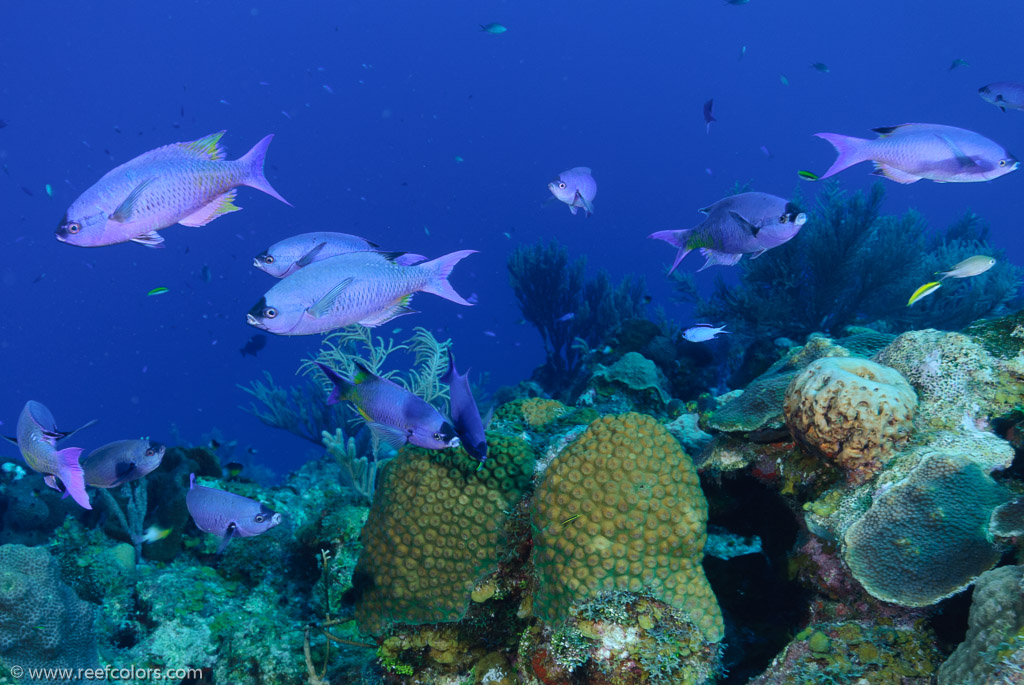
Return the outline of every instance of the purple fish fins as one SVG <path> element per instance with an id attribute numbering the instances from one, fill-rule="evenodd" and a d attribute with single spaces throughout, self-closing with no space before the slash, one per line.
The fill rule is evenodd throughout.
<path id="1" fill-rule="evenodd" d="M 832 133 L 819 133 L 814 135 L 827 141 L 836 149 L 838 157 L 832 165 L 819 179 L 828 178 L 856 164 L 871 159 L 866 150 L 871 141 L 864 139 Z"/>
<path id="2" fill-rule="evenodd" d="M 434 271 L 434 275 L 431 281 L 422 288 L 422 292 L 427 292 L 462 305 L 471 306 L 471 304 L 459 295 L 448 282 L 447 278 L 456 264 L 466 257 L 477 252 L 473 250 L 463 250 L 448 254 L 421 265 L 424 268 Z"/>
<path id="3" fill-rule="evenodd" d="M 191 142 L 177 144 L 187 155 L 210 161 L 220 161 L 225 158 L 224 149 L 220 146 L 219 141 L 226 131 L 226 129 Z"/>
<path id="4" fill-rule="evenodd" d="M 882 176 L 899 183 L 904 184 L 910 184 L 921 180 L 921 177 L 902 171 L 875 161 L 875 169 L 872 173 L 875 175 Z"/>
<path id="5" fill-rule="evenodd" d="M 323 249 L 328 244 L 325 242 L 320 242 L 312 249 L 296 262 L 295 267 L 302 268 L 315 261 L 316 257 Z"/>
<path id="6" fill-rule="evenodd" d="M 408 306 L 412 298 L 411 294 L 399 298 L 385 309 L 357 322 L 361 325 L 368 327 L 374 327 L 392 320 L 400 316 L 415 313 L 417 312 Z"/>
<path id="7" fill-rule="evenodd" d="M 273 197 L 290 206 L 293 206 L 279 194 L 270 184 L 264 174 L 264 162 L 267 149 L 274 136 L 270 134 L 257 143 L 245 156 L 238 160 L 239 163 L 249 168 L 249 175 L 244 184 L 259 190 Z"/>
<path id="8" fill-rule="evenodd" d="M 136 206 L 147 187 L 153 182 L 154 178 L 150 178 L 139 183 L 114 211 L 110 216 L 110 220 L 122 223 L 130 221 L 134 214 Z"/>
<path id="9" fill-rule="evenodd" d="M 742 254 L 727 253 L 707 248 L 701 248 L 701 252 L 707 259 L 704 265 L 697 271 L 702 271 L 710 266 L 719 265 L 730 266 L 734 265 L 742 258 Z"/>
<path id="10" fill-rule="evenodd" d="M 406 253 L 396 257 L 394 260 L 395 263 L 404 266 L 412 266 L 428 260 L 427 257 L 418 254 Z"/>
<path id="11" fill-rule="evenodd" d="M 159 234 L 154 231 L 149 233 L 143 234 L 130 239 L 132 241 L 153 248 L 163 248 L 164 239 Z"/>
<path id="12" fill-rule="evenodd" d="M 322 363 L 318 362 L 316 364 L 332 383 L 334 387 L 327 401 L 327 405 L 332 405 L 337 403 L 342 400 L 347 398 L 353 387 L 353 383 L 342 377 L 329 367 Z"/>
<path id="13" fill-rule="evenodd" d="M 371 421 L 367 421 L 367 425 L 374 437 L 381 442 L 389 445 L 396 450 L 408 442 L 408 432 L 400 428 Z"/>
<path id="14" fill-rule="evenodd" d="M 587 218 L 593 214 L 593 206 L 577 189 L 575 202 L 579 202 L 581 207 L 585 210 Z"/>
<path id="15" fill-rule="evenodd" d="M 72 498 L 81 506 L 86 509 L 92 509 L 85 487 L 84 472 L 78 461 L 83 449 L 75 447 L 69 447 L 54 453 L 59 463 L 55 476 L 61 481 Z"/>
<path id="16" fill-rule="evenodd" d="M 183 225 L 193 227 L 200 227 L 225 214 L 240 210 L 241 208 L 232 203 L 235 198 L 237 193 L 236 189 L 231 189 L 211 201 L 192 214 L 182 219 L 177 222 Z"/>
<path id="17" fill-rule="evenodd" d="M 315 318 L 318 318 L 331 311 L 337 299 L 346 288 L 353 282 L 353 278 L 349 277 L 336 285 L 321 298 L 307 309 L 305 313 Z"/>
<path id="18" fill-rule="evenodd" d="M 661 240 L 679 248 L 679 250 L 668 272 L 670 274 L 674 271 L 682 260 L 692 249 L 687 246 L 688 238 L 694 229 L 682 229 L 678 230 L 669 230 L 656 232 L 649 235 L 648 238 Z"/>

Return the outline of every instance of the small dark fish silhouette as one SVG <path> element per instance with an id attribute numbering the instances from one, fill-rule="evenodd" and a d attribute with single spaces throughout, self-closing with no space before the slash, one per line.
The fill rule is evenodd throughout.
<path id="1" fill-rule="evenodd" d="M 255 334 L 250 338 L 240 350 L 242 356 L 250 355 L 251 356 L 256 357 L 258 352 L 266 346 L 267 336 L 260 334 Z"/>
<path id="2" fill-rule="evenodd" d="M 706 123 L 706 129 L 709 134 L 710 131 L 710 125 L 712 121 L 717 121 L 712 112 L 713 102 L 713 98 L 705 102 L 703 108 L 703 116 Z"/>

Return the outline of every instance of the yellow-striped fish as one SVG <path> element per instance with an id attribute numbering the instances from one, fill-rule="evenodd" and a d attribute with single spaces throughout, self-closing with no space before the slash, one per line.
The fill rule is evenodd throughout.
<path id="1" fill-rule="evenodd" d="M 937 281 L 933 282 L 927 283 L 917 289 L 909 299 L 907 306 L 911 306 L 917 301 L 930 294 L 941 287 L 941 283 Z"/>

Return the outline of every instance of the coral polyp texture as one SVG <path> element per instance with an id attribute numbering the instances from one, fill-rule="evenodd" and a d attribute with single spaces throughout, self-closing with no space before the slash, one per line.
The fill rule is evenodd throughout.
<path id="1" fill-rule="evenodd" d="M 999 560 L 1000 551 L 990 540 L 988 529 L 990 517 L 995 509 L 1010 498 L 1007 490 L 993 480 L 983 468 L 967 457 L 943 452 L 933 452 L 921 460 L 904 479 L 876 494 L 869 510 L 848 528 L 845 534 L 844 558 L 856 578 L 871 595 L 881 600 L 910 607 L 931 605 L 964 589 Z"/>
<path id="2" fill-rule="evenodd" d="M 853 483 L 865 482 L 879 470 L 889 458 L 910 439 L 917 402 L 916 393 L 906 380 L 895 370 L 867 360 L 853 357 L 822 358 L 811 363 L 791 381 L 785 397 L 784 411 L 787 425 L 794 439 L 804 447 L 839 466 Z"/>
<path id="3" fill-rule="evenodd" d="M 600 593 L 612 591 L 642 592 L 685 612 L 709 642 L 721 640 L 724 631 L 720 610 L 701 566 L 706 538 L 707 505 L 693 464 L 668 431 L 648 415 L 630 413 L 617 416 L 607 416 L 595 421 L 549 465 L 533 499 L 534 561 L 539 582 L 533 605 L 536 614 L 551 625 L 562 624 L 574 603 L 590 601 Z"/>
<path id="4" fill-rule="evenodd" d="M 435 452 L 407 447 L 387 465 L 362 534 L 363 549 L 352 581 L 357 593 L 356 615 L 361 629 L 377 636 L 393 623 L 417 624 L 456 621 L 465 616 L 473 589 L 480 580 L 497 569 L 497 563 L 505 547 L 504 526 L 509 512 L 528 487 L 534 466 L 534 456 L 529 446 L 520 438 L 488 434 L 489 455 L 483 466 L 459 448 Z"/>
<path id="5" fill-rule="evenodd" d="M 0 663 L 5 677 L 10 668 L 17 666 L 25 669 L 40 668 L 94 668 L 98 666 L 96 641 L 93 629 L 94 606 L 78 598 L 73 590 L 62 582 L 57 564 L 44 547 L 27 547 L 20 545 L 3 545 L 0 549 Z M 31 682 L 59 682 L 44 679 Z"/>

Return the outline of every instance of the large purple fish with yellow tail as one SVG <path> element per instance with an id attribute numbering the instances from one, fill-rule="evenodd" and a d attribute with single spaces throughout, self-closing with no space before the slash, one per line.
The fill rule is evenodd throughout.
<path id="1" fill-rule="evenodd" d="M 82 448 L 72 447 L 56 450 L 56 442 L 95 422 L 91 421 L 75 431 L 63 432 L 58 430 L 52 413 L 41 403 L 29 400 L 26 404 L 18 418 L 16 439 L 6 438 L 18 446 L 27 465 L 35 471 L 44 474 L 47 485 L 59 490 L 57 479 L 77 504 L 87 509 L 92 509 L 85 487 L 84 473 L 79 461 Z"/>
<path id="2" fill-rule="evenodd" d="M 457 447 L 460 443 L 453 426 L 429 403 L 395 383 L 375 374 L 357 361 L 356 373 L 351 380 L 343 378 L 331 368 L 319 362 L 317 364 L 334 386 L 326 404 L 331 405 L 343 400 L 351 402 L 366 421 L 369 428 L 378 439 L 396 448 L 408 443 L 427 449 L 442 449 L 448 447 Z"/>
<path id="3" fill-rule="evenodd" d="M 76 246 L 95 247 L 131 241 L 158 248 L 164 240 L 157 231 L 177 223 L 188 226 L 203 226 L 222 215 L 242 209 L 233 203 L 238 186 L 245 185 L 260 190 L 289 205 L 274 189 L 263 174 L 264 159 L 273 134 L 266 136 L 241 158 L 229 162 L 219 144 L 222 131 L 194 141 L 170 144 L 145 153 L 108 172 L 71 205 L 56 232 L 57 239 Z"/>
<path id="4" fill-rule="evenodd" d="M 198 528 L 204 532 L 212 534 L 221 538 L 218 554 L 223 552 L 231 540 L 236 537 L 249 537 L 259 535 L 281 523 L 282 518 L 280 513 L 276 513 L 260 502 L 240 495 L 209 487 L 197 485 L 194 472 L 190 477 L 190 488 L 186 497 L 187 508 Z"/>

